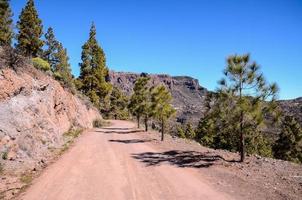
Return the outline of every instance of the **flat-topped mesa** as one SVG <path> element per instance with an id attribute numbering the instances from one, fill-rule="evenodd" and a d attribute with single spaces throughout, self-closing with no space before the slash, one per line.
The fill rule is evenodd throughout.
<path id="1" fill-rule="evenodd" d="M 166 86 L 170 91 L 173 97 L 173 105 L 177 110 L 177 122 L 185 122 L 189 121 L 193 123 L 197 123 L 204 110 L 204 102 L 207 92 L 207 91 L 204 87 L 200 86 L 198 80 L 188 76 L 172 76 L 165 74 L 148 74 L 151 79 L 150 82 L 151 85 L 157 85 L 162 84 Z M 122 72 L 117 72 L 111 71 L 109 77 L 111 83 L 115 86 L 122 90 L 126 95 L 132 95 L 134 85 L 136 80 L 141 76 L 147 75 L 144 73 L 140 74 L 136 73 Z"/>

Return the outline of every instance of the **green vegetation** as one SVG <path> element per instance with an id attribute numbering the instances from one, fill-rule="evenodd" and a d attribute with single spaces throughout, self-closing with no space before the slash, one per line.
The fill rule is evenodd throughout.
<path id="1" fill-rule="evenodd" d="M 13 33 L 12 22 L 13 24 L 12 17 L 12 12 L 9 5 L 9 0 L 1 0 L 0 3 L 0 46 L 10 46 L 13 38 Z"/>
<path id="2" fill-rule="evenodd" d="M 28 185 L 32 182 L 33 178 L 33 174 L 30 172 L 26 172 L 28 173 L 24 173 L 20 178 L 20 181 L 26 185 Z"/>
<path id="3" fill-rule="evenodd" d="M 65 137 L 73 139 L 76 138 L 81 134 L 82 134 L 83 130 L 84 129 L 78 129 L 70 128 L 69 131 L 66 132 L 62 135 Z"/>
<path id="4" fill-rule="evenodd" d="M 69 146 L 73 143 L 76 138 L 80 136 L 83 132 L 83 129 L 79 128 L 71 127 L 68 131 L 63 134 L 65 141 L 66 141 L 64 145 L 59 149 L 58 154 L 58 155 L 62 155 L 67 149 L 68 151 Z M 52 150 L 52 148 L 49 149 Z"/>
<path id="5" fill-rule="evenodd" d="M 26 56 L 31 57 L 37 57 L 41 55 L 42 53 L 43 42 L 41 38 L 41 37 L 43 33 L 43 28 L 41 19 L 39 17 L 36 9 L 33 0 L 28 0 L 26 6 L 22 9 L 21 14 L 19 17 L 19 21 L 17 22 L 17 26 L 19 31 L 17 35 L 17 42 L 18 40 L 17 48 L 19 52 Z"/>
<path id="6" fill-rule="evenodd" d="M 150 90 L 148 86 L 148 83 L 150 79 L 149 77 L 140 77 L 140 78 L 136 80 L 133 90 L 134 92 L 130 99 L 129 105 L 128 107 L 130 112 L 135 116 L 137 120 L 137 125 L 139 129 L 140 127 L 140 121 L 141 117 L 145 117 L 145 126 L 146 132 L 148 129 L 148 120 L 151 114 L 150 109 L 151 105 L 150 96 Z"/>
<path id="7" fill-rule="evenodd" d="M 67 50 L 63 46 L 55 37 L 53 29 L 50 26 L 47 31 L 45 35 L 46 42 L 45 40 L 46 49 L 43 53 L 43 58 L 49 63 L 55 79 L 57 80 L 65 86 L 73 90 L 75 90 L 75 86 L 73 80 L 71 69 L 69 62 L 69 58 L 67 54 Z"/>
<path id="8" fill-rule="evenodd" d="M 117 87 L 113 87 L 110 97 L 110 105 L 109 109 L 105 114 L 106 118 L 117 119 L 125 120 L 129 118 L 128 105 L 128 97 L 121 92 Z"/>
<path id="9" fill-rule="evenodd" d="M 161 85 L 154 88 L 151 93 L 151 103 L 152 101 L 151 108 L 152 112 L 153 110 L 153 115 L 155 119 L 156 119 L 160 122 L 161 126 L 161 138 L 162 142 L 164 140 L 165 126 L 168 119 L 173 116 L 173 114 L 177 111 L 171 106 L 172 97 L 169 91 L 162 85 Z"/>
<path id="10" fill-rule="evenodd" d="M 1 176 L 4 172 L 4 168 L 1 162 L 0 163 L 0 174 Z M 0 197 L 1 197 L 1 196 L 0 195 Z"/>
<path id="11" fill-rule="evenodd" d="M 59 43 L 58 47 L 58 51 L 56 55 L 56 60 L 59 62 L 54 66 L 53 70 L 55 74 L 57 74 L 58 80 L 62 82 L 65 85 L 69 87 L 73 87 L 74 86 L 73 82 L 73 78 L 71 72 L 71 68 L 69 63 L 69 59 L 67 55 L 67 50 L 64 48 L 63 47 L 61 43 Z"/>
<path id="12" fill-rule="evenodd" d="M 110 125 L 110 122 L 107 121 L 102 119 L 95 119 L 93 122 L 93 127 L 96 128 L 100 128 L 105 127 Z"/>
<path id="13" fill-rule="evenodd" d="M 43 53 L 43 59 L 47 61 L 50 65 L 52 70 L 54 70 L 55 69 L 58 62 L 56 58 L 56 53 L 57 55 L 59 43 L 55 37 L 53 28 L 51 27 L 49 27 L 45 35 L 45 44 L 46 48 Z"/>
<path id="14" fill-rule="evenodd" d="M 8 152 L 6 151 L 4 152 L 2 152 L 2 156 L 1 156 L 3 160 L 7 160 L 8 158 Z"/>
<path id="15" fill-rule="evenodd" d="M 170 93 L 165 87 L 161 85 L 156 87 L 149 87 L 148 83 L 151 78 L 144 74 L 140 78 L 136 80 L 134 87 L 134 92 L 130 99 L 128 107 L 130 112 L 135 116 L 137 120 L 137 125 L 140 129 L 140 120 L 142 116 L 144 119 L 145 127 L 145 131 L 148 131 L 148 122 L 150 118 L 154 118 L 154 119 L 158 120 L 161 125 L 162 141 L 164 138 L 164 134 L 165 126 L 167 121 L 175 112 L 171 104 L 172 97 Z"/>
<path id="16" fill-rule="evenodd" d="M 273 151 L 275 158 L 291 161 L 298 163 L 302 163 L 302 129 L 300 126 L 292 116 L 285 116 L 281 126 L 281 132 L 278 139 L 277 140 L 273 147 Z"/>
<path id="17" fill-rule="evenodd" d="M 87 42 L 83 45 L 82 50 L 82 54 L 81 58 L 83 63 L 80 63 L 80 74 L 79 81 L 81 81 L 81 84 L 76 84 L 81 87 L 77 88 L 85 94 L 85 95 L 89 97 L 92 103 L 102 111 L 106 111 L 109 106 L 109 101 L 110 95 L 112 88 L 111 84 L 107 82 L 108 73 L 108 69 L 106 66 L 106 61 L 105 54 L 102 48 L 98 44 L 96 37 L 96 28 L 93 23 L 90 30 L 89 38 Z"/>
<path id="18" fill-rule="evenodd" d="M 270 149 L 267 144 L 266 138 L 263 134 L 263 129 L 265 117 L 266 116 L 270 115 L 277 118 L 277 112 L 275 112 L 277 107 L 275 101 L 278 90 L 276 84 L 268 85 L 259 70 L 259 66 L 254 62 L 250 62 L 250 56 L 246 55 L 240 56 L 237 55 L 231 56 L 227 59 L 227 66 L 224 72 L 225 78 L 220 81 L 220 87 L 215 98 L 215 104 L 213 107 L 201 121 L 198 128 L 196 137 L 205 144 L 215 148 L 221 148 L 240 152 L 240 161 L 243 162 L 245 158 L 246 151 L 251 154 L 255 153 L 267 155 L 271 154 Z"/>
<path id="19" fill-rule="evenodd" d="M 302 163 L 302 132 L 301 128 L 294 118 L 289 116 L 282 117 L 277 107 L 276 100 L 278 89 L 277 84 L 267 84 L 257 64 L 251 61 L 249 55 L 234 55 L 227 58 L 227 65 L 224 71 L 224 77 L 219 83 L 219 88 L 215 93 L 211 93 L 207 96 L 206 113 L 200 120 L 195 130 L 190 122 L 176 127 L 178 136 L 182 138 L 194 139 L 204 145 L 217 149 L 225 149 L 236 152 L 240 151 L 240 159 L 243 163 L 246 154 L 258 154 L 263 156 L 274 157 L 299 163 Z M 96 39 L 96 26 L 92 24 L 88 39 L 82 47 L 80 70 L 80 76 L 76 80 L 72 75 L 67 50 L 55 37 L 54 31 L 50 26 L 45 35 L 45 42 L 41 38 L 43 31 L 42 23 L 34 4 L 34 0 L 28 0 L 19 17 L 17 24 L 18 33 L 16 35 L 16 50 L 10 46 L 14 37 L 12 15 L 8 0 L 0 0 L 0 46 L 9 46 L 9 51 L 7 55 L 8 66 L 15 67 L 22 57 L 14 52 L 17 51 L 31 60 L 35 68 L 44 71 L 52 71 L 55 79 L 68 88 L 75 94 L 75 87 L 79 90 L 78 96 L 85 94 L 106 118 L 123 119 L 130 119 L 130 114 L 136 118 L 138 127 L 140 127 L 140 122 L 143 118 L 146 132 L 148 131 L 149 121 L 154 120 L 160 123 L 161 137 L 163 141 L 167 122 L 176 111 L 171 105 L 172 97 L 169 91 L 162 85 L 155 87 L 149 83 L 150 79 L 147 74 L 143 73 L 140 78 L 136 80 L 132 97 L 127 98 L 117 87 L 113 87 L 108 80 L 109 72 L 106 62 L 105 53 Z M 71 129 L 63 135 L 69 140 L 64 146 L 62 151 L 66 150 L 71 141 L 82 132 L 78 129 Z M 278 139 L 268 137 L 265 131 L 269 126 L 281 131 Z M 108 126 L 108 122 L 97 118 L 93 123 L 94 127 Z M 7 151 L 2 154 L 2 159 L 7 159 Z M 29 178 L 25 177 L 25 182 Z M 281 119 L 281 127 L 279 123 Z"/>
<path id="20" fill-rule="evenodd" d="M 178 137 L 183 138 L 183 139 L 186 138 L 185 132 L 183 128 L 179 125 L 178 125 L 176 129 L 177 129 L 177 133 Z"/>
<path id="21" fill-rule="evenodd" d="M 45 71 L 50 71 L 51 69 L 49 63 L 41 58 L 37 57 L 36 58 L 32 58 L 32 62 L 34 67 L 38 69 L 47 72 Z"/>
<path id="22" fill-rule="evenodd" d="M 185 128 L 185 137 L 190 139 L 194 139 L 196 134 L 194 129 L 191 123 L 187 123 L 186 127 Z"/>

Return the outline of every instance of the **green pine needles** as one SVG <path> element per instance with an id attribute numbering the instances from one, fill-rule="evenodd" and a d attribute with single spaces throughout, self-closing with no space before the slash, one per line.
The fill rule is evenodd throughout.
<path id="1" fill-rule="evenodd" d="M 35 7 L 34 2 L 33 0 L 28 0 L 26 5 L 25 8 L 23 8 L 19 17 L 19 21 L 17 22 L 17 26 L 19 31 L 17 35 L 17 48 L 19 51 L 21 53 L 25 56 L 30 57 L 36 57 L 41 56 L 42 52 L 42 48 L 44 43 L 42 39 L 41 38 L 43 31 L 42 20 L 39 18 L 38 13 Z"/>
<path id="2" fill-rule="evenodd" d="M 291 161 L 298 163 L 302 163 L 302 128 L 294 118 L 295 117 L 289 116 L 285 116 L 281 126 L 281 132 L 278 138 L 273 147 L 274 156 L 279 159 L 281 159 Z"/>
<path id="3" fill-rule="evenodd" d="M 10 46 L 14 35 L 12 28 L 13 24 L 12 16 L 12 12 L 9 5 L 9 0 L 1 0 L 0 3 L 0 46 Z"/>
<path id="4" fill-rule="evenodd" d="M 140 120 L 143 116 L 145 127 L 145 131 L 148 131 L 148 122 L 151 117 L 156 120 L 160 123 L 161 129 L 161 140 L 164 140 L 165 126 L 169 118 L 172 117 L 176 110 L 171 106 L 172 97 L 169 91 L 162 85 L 155 87 L 150 87 L 149 83 L 150 77 L 146 76 L 143 76 L 136 80 L 134 88 L 134 92 L 130 99 L 129 105 L 128 107 L 130 112 L 135 116 L 136 116 L 138 128 L 140 127 Z"/>
<path id="5" fill-rule="evenodd" d="M 106 61 L 105 54 L 103 50 L 99 45 L 96 38 L 96 28 L 93 23 L 90 30 L 89 38 L 86 43 L 82 47 L 82 55 L 81 57 L 82 61 L 80 64 L 80 74 L 79 81 L 82 83 L 78 85 L 78 89 L 84 93 L 85 95 L 89 97 L 93 104 L 97 107 L 102 111 L 108 111 L 109 107 L 109 103 L 110 95 L 112 89 L 112 85 L 107 81 L 109 73 L 109 71 L 106 65 Z"/>
<path id="6" fill-rule="evenodd" d="M 240 152 L 240 161 L 244 161 L 246 153 L 257 153 L 268 156 L 272 154 L 262 133 L 265 127 L 265 116 L 270 115 L 274 117 L 278 116 L 277 112 L 276 99 L 278 88 L 276 84 L 267 85 L 259 66 L 254 62 L 250 62 L 250 55 L 234 55 L 227 58 L 227 66 L 224 72 L 225 78 L 219 81 L 220 87 L 215 96 L 214 101 L 214 105 L 208 112 L 205 117 L 201 119 L 198 127 L 196 136 L 199 141 L 214 148 L 221 148 Z"/>

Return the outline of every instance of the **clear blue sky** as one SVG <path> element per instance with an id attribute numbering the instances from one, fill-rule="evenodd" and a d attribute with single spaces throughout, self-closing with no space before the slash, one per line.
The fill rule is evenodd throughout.
<path id="1" fill-rule="evenodd" d="M 62 42 L 68 50 L 73 73 L 78 76 L 82 44 L 87 40 L 91 22 L 94 21 L 97 27 L 98 39 L 106 53 L 108 68 L 117 71 L 123 71 L 157 73 L 165 73 L 173 75 L 188 75 L 199 79 L 201 85 L 211 90 L 216 88 L 217 82 L 222 76 L 222 71 L 225 66 L 225 58 L 229 55 L 236 53 L 251 53 L 252 58 L 260 64 L 267 79 L 271 82 L 276 81 L 281 89 L 280 94 L 280 99 L 287 99 L 302 96 L 302 0 L 296 0 L 170 0 L 87 0 L 83 1 L 67 0 L 36 0 L 35 2 L 45 29 L 49 26 L 53 27 L 58 40 Z M 11 0 L 11 4 L 16 20 L 27 0 Z"/>

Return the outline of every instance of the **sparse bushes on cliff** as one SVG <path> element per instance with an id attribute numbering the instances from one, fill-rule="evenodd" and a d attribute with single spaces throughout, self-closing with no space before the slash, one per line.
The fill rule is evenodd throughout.
<path id="1" fill-rule="evenodd" d="M 15 70 L 16 70 L 23 67 L 27 64 L 28 59 L 25 59 L 24 57 L 17 53 L 15 49 L 10 46 L 4 46 L 0 48 L 0 68 L 9 67 Z"/>
<path id="2" fill-rule="evenodd" d="M 34 67 L 38 69 L 47 72 L 45 71 L 49 71 L 51 70 L 50 65 L 47 61 L 43 60 L 42 58 L 36 57 L 37 58 L 33 58 L 32 61 Z"/>

